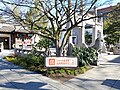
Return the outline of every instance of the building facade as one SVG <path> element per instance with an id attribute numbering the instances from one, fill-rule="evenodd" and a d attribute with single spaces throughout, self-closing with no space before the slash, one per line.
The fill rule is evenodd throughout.
<path id="1" fill-rule="evenodd" d="M 24 39 L 28 39 L 32 38 L 32 37 L 34 34 L 27 31 L 19 27 L 20 28 L 16 27 L 18 28 L 13 27 L 15 26 L 10 24 L 5 24 L 1 23 L 0 26 L 0 42 L 3 42 L 3 48 L 6 49 L 13 49 L 15 46 L 15 39 L 18 38 L 19 38 L 23 40 Z"/>

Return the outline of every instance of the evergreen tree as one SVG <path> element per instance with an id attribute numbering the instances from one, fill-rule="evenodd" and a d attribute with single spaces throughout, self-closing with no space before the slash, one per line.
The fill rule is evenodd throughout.
<path id="1" fill-rule="evenodd" d="M 120 36 L 120 3 L 119 3 L 115 6 L 114 6 L 112 11 L 109 15 L 108 13 L 108 17 L 104 22 L 104 34 L 106 35 L 105 39 L 106 43 L 108 46 L 112 44 L 112 45 L 116 44 L 119 40 Z"/>

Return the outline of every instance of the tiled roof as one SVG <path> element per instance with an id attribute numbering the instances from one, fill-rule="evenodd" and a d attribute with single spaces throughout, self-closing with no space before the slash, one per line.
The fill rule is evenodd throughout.
<path id="1" fill-rule="evenodd" d="M 15 30 L 15 32 L 25 33 L 29 33 L 30 32 L 24 29 L 18 28 L 20 29 L 15 29 L 15 27 L 13 26 L 1 26 L 0 28 L 0 32 L 4 32 L 9 33 Z"/>
<path id="2" fill-rule="evenodd" d="M 19 30 L 15 30 L 15 32 L 27 33 L 31 33 L 27 30 L 23 29 L 17 29 Z"/>
<path id="3" fill-rule="evenodd" d="M 12 26 L 3 26 L 1 27 L 0 28 L 0 32 L 10 32 L 14 31 L 14 27 Z"/>

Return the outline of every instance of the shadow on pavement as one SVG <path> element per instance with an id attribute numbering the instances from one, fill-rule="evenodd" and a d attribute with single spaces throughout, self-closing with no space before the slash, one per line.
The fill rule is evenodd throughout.
<path id="1" fill-rule="evenodd" d="M 13 72 L 15 72 L 21 74 L 36 74 L 36 72 L 27 71 L 25 70 L 21 67 L 13 64 L 13 63 L 5 61 L 6 60 L 2 59 L 0 61 L 0 70 L 9 70 Z"/>
<path id="2" fill-rule="evenodd" d="M 6 83 L 0 84 L 0 87 L 7 88 L 11 89 L 9 88 L 14 89 L 27 90 L 50 90 L 48 89 L 43 89 L 42 87 L 48 84 L 44 83 L 38 82 L 34 82 L 23 83 L 19 82 L 8 82 Z"/>
<path id="3" fill-rule="evenodd" d="M 116 63 L 120 63 L 120 56 L 116 58 L 108 62 Z"/>
<path id="4" fill-rule="evenodd" d="M 18 89 L 23 90 L 50 90 L 48 89 L 44 89 L 46 85 L 49 85 L 47 83 L 41 82 L 32 82 L 34 81 L 30 82 L 32 81 L 26 83 L 24 82 L 18 81 L 20 82 L 16 81 L 7 81 L 9 82 L 0 83 L 0 90 L 2 90 L 5 88 L 7 90 L 12 89 L 10 90 L 15 89 L 16 89 L 20 90 Z M 8 77 L 6 76 L 11 77 L 12 73 L 13 75 L 13 80 L 15 75 L 15 79 L 17 75 L 16 74 L 16 73 L 20 75 L 17 76 L 19 77 L 24 74 L 36 74 L 36 72 L 34 72 L 28 71 L 24 69 L 21 67 L 15 65 L 10 62 L 8 62 L 3 59 L 1 59 L 0 62 L 0 77 L 3 78 Z M 11 79 L 10 77 L 8 80 Z M 3 89 L 1 89 L 2 87 Z"/>
<path id="5" fill-rule="evenodd" d="M 107 79 L 101 84 L 103 85 L 110 86 L 108 87 L 114 88 L 120 90 L 120 80 L 108 79 Z"/>
<path id="6" fill-rule="evenodd" d="M 20 67 L 16 66 L 13 64 L 2 59 L 0 61 L 0 70 L 9 69 L 20 69 Z"/>

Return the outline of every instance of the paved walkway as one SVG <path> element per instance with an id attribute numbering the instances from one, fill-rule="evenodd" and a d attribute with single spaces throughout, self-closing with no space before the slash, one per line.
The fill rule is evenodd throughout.
<path id="1" fill-rule="evenodd" d="M 120 56 L 118 55 L 108 55 L 104 54 L 103 56 L 102 54 L 100 61 L 100 65 L 88 71 L 84 74 L 82 74 L 66 82 L 62 83 L 59 82 L 46 77 L 36 73 L 28 71 L 12 64 L 2 59 L 0 61 L 0 90 L 36 90 L 120 90 Z"/>
<path id="2" fill-rule="evenodd" d="M 76 88 L 76 90 L 120 90 L 120 55 L 105 55 L 105 54 L 101 56 L 100 61 L 100 65 L 88 71 L 84 74 L 77 76 L 77 77 L 70 80 L 66 82 L 65 81 L 65 85 L 69 86 L 70 88 L 70 86 Z"/>

